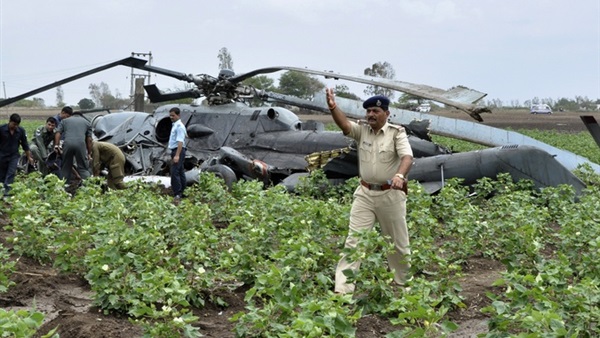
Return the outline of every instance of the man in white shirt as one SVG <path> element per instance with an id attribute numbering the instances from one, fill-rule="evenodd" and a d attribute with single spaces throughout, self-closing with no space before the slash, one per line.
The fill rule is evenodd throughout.
<path id="1" fill-rule="evenodd" d="M 186 179 L 184 166 L 183 166 L 185 158 L 186 149 L 185 144 L 186 132 L 185 127 L 180 119 L 180 109 L 176 107 L 170 108 L 169 115 L 172 122 L 173 122 L 169 139 L 168 146 L 171 156 L 172 161 L 170 169 L 171 181 L 171 185 L 174 197 L 174 201 L 177 205 L 183 195 L 186 185 Z"/>

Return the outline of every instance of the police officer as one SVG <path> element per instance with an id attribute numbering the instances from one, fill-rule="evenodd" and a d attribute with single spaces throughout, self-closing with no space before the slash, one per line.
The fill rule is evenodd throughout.
<path id="1" fill-rule="evenodd" d="M 125 189 L 126 187 L 123 181 L 124 177 L 124 173 L 125 157 L 122 151 L 116 146 L 107 142 L 93 142 L 92 153 L 92 171 L 94 176 L 99 176 L 102 168 L 104 166 L 108 169 L 107 182 L 109 189 Z"/>
<path id="2" fill-rule="evenodd" d="M 390 101 L 387 97 L 379 95 L 365 100 L 362 107 L 366 109 L 366 123 L 358 123 L 348 120 L 343 111 L 336 105 L 333 89 L 326 89 L 327 103 L 335 122 L 346 135 L 356 140 L 358 149 L 360 184 L 355 191 L 350 217 L 349 231 L 345 244 L 345 248 L 356 248 L 358 241 L 358 233 L 372 229 L 376 221 L 380 223 L 382 234 L 390 237 L 395 249 L 387 258 L 389 267 L 394 273 L 394 281 L 401 286 L 405 284 L 410 266 L 409 259 L 410 252 L 406 221 L 406 191 L 407 177 L 413 162 L 413 154 L 404 128 L 387 122 L 390 113 L 388 109 Z M 352 293 L 355 287 L 353 283 L 348 283 L 344 271 L 348 269 L 356 271 L 360 268 L 360 261 L 349 262 L 344 255 L 337 265 L 335 277 L 335 293 Z"/>

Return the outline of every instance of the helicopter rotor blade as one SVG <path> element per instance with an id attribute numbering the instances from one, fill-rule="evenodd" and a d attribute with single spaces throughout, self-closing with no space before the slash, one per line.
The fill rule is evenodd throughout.
<path id="1" fill-rule="evenodd" d="M 144 88 L 148 96 L 149 100 L 154 103 L 183 99 L 188 98 L 197 98 L 201 96 L 197 89 L 192 89 L 184 91 L 173 92 L 165 93 L 161 92 L 155 84 L 144 86 Z"/>
<path id="2" fill-rule="evenodd" d="M 2 107 L 34 95 L 59 86 L 90 75 L 96 73 L 121 65 L 136 68 L 142 68 L 147 61 L 146 60 L 138 59 L 133 57 L 129 57 L 98 67 L 92 69 L 72 76 L 55 82 L 33 90 L 20 95 L 2 100 L 0 100 L 0 107 Z"/>
<path id="3" fill-rule="evenodd" d="M 242 74 L 236 75 L 230 78 L 229 79 L 230 82 L 234 83 L 238 83 L 244 81 L 244 80 L 255 76 L 260 74 L 264 74 L 271 73 L 279 71 L 286 69 L 286 67 L 271 67 L 267 68 L 263 68 L 254 70 L 253 71 Z"/>
<path id="4" fill-rule="evenodd" d="M 331 78 L 337 80 L 342 79 L 359 83 L 387 88 L 434 101 L 456 108 L 467 113 L 477 121 L 482 122 L 481 113 L 488 113 L 492 111 L 488 108 L 484 107 L 478 107 L 474 104 L 487 95 L 487 94 L 461 86 L 454 87 L 449 90 L 445 90 L 425 85 L 416 84 L 388 79 L 365 76 L 351 76 L 325 71 L 319 71 L 305 68 L 282 66 L 264 68 L 255 70 L 247 73 L 232 77 L 230 81 L 235 82 L 239 82 L 256 75 L 261 74 L 271 73 L 283 70 L 293 71 Z"/>
<path id="5" fill-rule="evenodd" d="M 255 93 L 262 100 L 268 102 L 276 102 L 294 106 L 297 107 L 325 113 L 329 113 L 330 112 L 326 104 L 320 104 L 316 102 L 304 99 L 294 96 L 284 94 L 260 90 Z"/>
<path id="6" fill-rule="evenodd" d="M 174 78 L 180 80 L 190 82 L 194 82 L 194 76 L 192 75 L 174 71 L 168 69 L 147 65 L 143 65 L 139 66 L 133 66 L 131 67 L 136 68 L 158 74 Z"/>
<path id="7" fill-rule="evenodd" d="M 365 76 L 350 76 L 331 72 L 311 70 L 312 69 L 293 67 L 279 67 L 287 70 L 301 72 L 316 75 L 324 76 L 325 78 L 342 79 L 360 83 L 392 89 L 405 93 L 438 102 L 458 109 L 467 113 L 477 121 L 482 122 L 483 120 L 479 114 L 492 111 L 487 108 L 475 106 L 475 103 L 488 95 L 462 86 L 455 87 L 449 90 L 445 90 L 425 85 L 416 84 L 388 79 Z"/>

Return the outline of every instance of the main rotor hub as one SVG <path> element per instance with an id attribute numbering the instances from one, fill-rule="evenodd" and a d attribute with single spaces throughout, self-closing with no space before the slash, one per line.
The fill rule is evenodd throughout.
<path id="1" fill-rule="evenodd" d="M 234 76 L 235 74 L 236 73 L 232 70 L 228 69 L 221 69 L 219 72 L 218 78 L 221 79 L 228 79 Z"/>

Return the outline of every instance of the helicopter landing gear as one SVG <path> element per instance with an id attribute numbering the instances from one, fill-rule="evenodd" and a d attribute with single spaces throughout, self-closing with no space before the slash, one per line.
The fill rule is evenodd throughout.
<path id="1" fill-rule="evenodd" d="M 223 179 L 228 189 L 231 190 L 233 184 L 237 181 L 237 177 L 234 171 L 229 167 L 225 165 L 221 164 L 215 164 L 210 166 L 202 171 L 210 172 L 214 173 L 218 177 Z"/>

